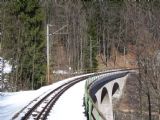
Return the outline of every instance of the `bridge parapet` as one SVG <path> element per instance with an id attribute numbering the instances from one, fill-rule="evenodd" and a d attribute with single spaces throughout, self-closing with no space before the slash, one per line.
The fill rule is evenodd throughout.
<path id="1" fill-rule="evenodd" d="M 85 107 L 88 119 L 89 120 L 113 120 L 113 100 L 118 99 L 122 96 L 124 86 L 129 73 L 131 72 L 127 71 L 122 71 L 120 72 L 114 72 L 111 74 L 104 74 L 97 77 L 91 78 L 86 81 L 85 88 Z"/>

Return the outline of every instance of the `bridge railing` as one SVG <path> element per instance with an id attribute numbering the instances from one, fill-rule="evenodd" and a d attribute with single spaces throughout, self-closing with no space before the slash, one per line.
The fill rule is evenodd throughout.
<path id="1" fill-rule="evenodd" d="M 85 107 L 87 114 L 88 120 L 106 120 L 102 113 L 101 113 L 97 107 L 94 103 L 92 99 L 89 94 L 88 87 L 89 85 L 90 87 L 90 84 L 98 79 L 102 78 L 102 77 L 106 76 L 104 73 L 103 75 L 99 75 L 95 77 L 87 79 L 86 81 L 85 88 Z"/>
<path id="2" fill-rule="evenodd" d="M 105 74 L 100 74 L 95 77 L 90 78 L 86 80 L 85 89 L 85 100 L 84 98 L 85 102 L 84 100 L 85 104 L 85 109 L 87 113 L 87 116 L 88 120 L 107 120 L 105 116 L 103 114 L 98 108 L 98 107 L 94 102 L 91 97 L 89 93 L 89 88 L 92 87 L 90 86 L 94 84 L 94 82 L 108 75 L 108 73 L 112 73 L 111 74 L 115 72 L 126 71 L 130 71 L 130 73 L 133 69 L 134 71 L 138 69 L 139 68 L 132 68 L 134 69 L 130 68 L 126 68 L 124 69 L 116 69 L 110 70 L 106 72 L 100 72 Z"/>

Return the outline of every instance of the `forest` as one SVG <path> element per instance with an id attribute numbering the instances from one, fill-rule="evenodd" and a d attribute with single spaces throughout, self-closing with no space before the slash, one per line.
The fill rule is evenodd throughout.
<path id="1" fill-rule="evenodd" d="M 63 70 L 69 73 L 85 73 L 114 68 L 138 68 L 139 74 L 137 86 L 139 95 L 141 112 L 143 111 L 143 104 L 146 104 L 147 99 L 150 120 L 152 111 L 159 111 L 160 116 L 160 13 L 160 0 L 0 0 L 0 57 L 2 57 L 2 69 L 0 79 L 0 85 L 1 83 L 0 91 L 15 91 L 33 89 L 37 89 L 43 86 L 51 83 L 60 78 L 53 74 L 53 71 Z M 50 76 L 50 83 L 47 80 L 47 40 L 46 42 L 47 34 L 47 27 L 49 24 L 49 38 L 50 64 L 49 68 Z M 12 67 L 11 71 L 8 75 L 3 72 L 3 66 L 7 60 Z M 152 103 L 156 103 L 156 108 L 154 107 Z"/>
<path id="2" fill-rule="evenodd" d="M 153 92 L 160 99 L 159 89 L 160 82 L 159 78 L 160 74 L 159 62 L 160 64 L 160 50 L 159 52 L 160 44 L 160 14 L 159 16 L 160 8 L 160 2 L 157 0 L 144 1 L 106 0 L 26 0 L 0 0 L 0 55 L 12 65 L 11 73 L 6 74 L 2 72 L 1 83 L 5 85 L 0 91 L 15 91 L 25 89 L 36 89 L 46 84 L 48 84 L 46 78 L 47 71 L 46 40 L 46 29 L 48 24 L 53 25 L 49 27 L 49 34 L 53 33 L 59 30 L 57 34 L 49 36 L 50 42 L 49 46 L 50 48 L 50 74 L 54 70 L 64 70 L 72 72 L 79 72 L 84 73 L 97 71 L 101 69 L 129 67 L 139 67 L 140 75 L 140 87 L 148 90 L 146 94 Z M 128 56 L 130 56 L 132 62 L 128 61 Z M 101 63 L 104 67 L 99 67 L 100 61 Z M 124 62 L 123 64 L 119 62 Z M 119 60 L 123 58 L 123 60 Z"/>

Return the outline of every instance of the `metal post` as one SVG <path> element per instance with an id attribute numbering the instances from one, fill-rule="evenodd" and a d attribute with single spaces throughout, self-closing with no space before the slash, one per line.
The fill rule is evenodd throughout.
<path id="1" fill-rule="evenodd" d="M 4 62 L 2 57 L 1 59 L 1 55 L 0 58 L 0 84 L 3 86 L 3 77 L 2 78 L 3 74 L 3 70 L 4 66 L 3 67 L 4 63 L 3 65 Z M 2 47 L 1 43 L 2 45 L 2 33 L 0 31 L 0 54 L 1 54 L 2 51 L 1 50 L 2 50 L 1 45 Z M 2 86 L 2 90 L 3 88 Z"/>
<path id="2" fill-rule="evenodd" d="M 49 54 L 50 56 L 49 51 L 49 24 L 47 24 L 47 81 L 49 85 L 50 83 L 50 67 L 49 69 L 50 65 L 50 58 Z"/>
<path id="3" fill-rule="evenodd" d="M 61 27 L 61 28 L 54 32 L 55 33 L 50 34 L 49 29 L 49 27 L 54 26 L 50 24 L 47 24 L 47 81 L 49 85 L 50 83 L 50 51 L 49 44 L 50 40 L 49 42 L 50 35 L 61 34 L 69 34 L 67 33 L 57 33 L 59 32 L 64 29 L 64 28 L 68 26 L 69 25 L 65 25 Z"/>

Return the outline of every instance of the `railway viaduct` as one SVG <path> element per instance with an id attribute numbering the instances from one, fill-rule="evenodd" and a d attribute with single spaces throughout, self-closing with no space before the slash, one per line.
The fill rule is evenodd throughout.
<path id="1" fill-rule="evenodd" d="M 104 76 L 96 80 L 91 82 L 91 83 L 88 82 L 86 86 L 85 100 L 85 104 L 88 114 L 88 119 L 91 120 L 113 120 L 113 101 L 118 99 L 122 96 L 124 85 L 125 87 L 126 80 L 129 74 L 129 72 L 122 72 L 120 73 L 116 73 L 112 75 Z"/>

